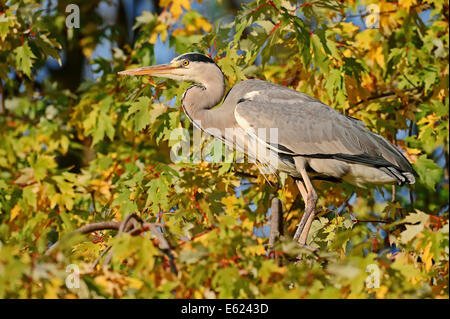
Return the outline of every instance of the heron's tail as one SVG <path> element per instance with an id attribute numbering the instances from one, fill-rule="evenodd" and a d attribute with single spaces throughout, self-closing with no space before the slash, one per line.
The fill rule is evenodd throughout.
<path id="1" fill-rule="evenodd" d="M 414 184 L 415 182 L 415 175 L 413 173 L 407 172 L 403 172 L 402 175 L 407 179 L 406 183 L 410 184 Z"/>
<path id="2" fill-rule="evenodd" d="M 385 167 L 378 168 L 396 179 L 398 184 L 401 186 L 405 184 L 414 184 L 415 182 L 415 176 L 417 176 L 417 174 L 412 168 L 412 172 L 406 171 L 402 171 L 395 167 L 389 166 Z"/>

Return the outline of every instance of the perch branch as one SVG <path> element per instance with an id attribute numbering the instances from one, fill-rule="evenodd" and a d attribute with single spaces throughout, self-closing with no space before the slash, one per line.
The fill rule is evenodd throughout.
<path id="1" fill-rule="evenodd" d="M 97 231 L 104 230 L 118 230 L 118 236 L 124 232 L 128 233 L 133 236 L 138 235 L 146 231 L 150 231 L 156 238 L 158 240 L 159 248 L 168 258 L 171 271 L 175 274 L 177 274 L 177 270 L 174 261 L 174 257 L 171 251 L 171 247 L 161 231 L 159 231 L 157 227 L 163 227 L 163 225 L 159 223 L 152 223 L 144 222 L 140 217 L 135 214 L 130 214 L 123 222 L 101 222 L 90 224 L 79 228 L 68 235 L 81 234 L 86 234 Z M 113 251 L 109 245 L 101 254 L 90 268 L 94 269 L 104 255 L 108 253 L 104 263 L 106 266 L 111 260 Z M 46 257 L 50 255 L 59 247 L 60 241 L 58 241 L 45 252 Z"/>
<path id="2" fill-rule="evenodd" d="M 271 208 L 270 229 L 269 242 L 270 255 L 272 255 L 272 257 L 276 256 L 274 249 L 275 242 L 282 233 L 282 206 L 281 202 L 278 198 L 274 198 L 272 199 Z"/>

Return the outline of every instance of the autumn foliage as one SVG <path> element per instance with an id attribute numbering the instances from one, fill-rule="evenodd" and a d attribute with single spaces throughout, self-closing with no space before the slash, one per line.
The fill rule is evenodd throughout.
<path id="1" fill-rule="evenodd" d="M 256 0 L 230 12 L 226 0 L 208 3 L 217 12 L 228 13 L 225 19 L 215 21 L 195 9 L 207 4 L 180 0 L 160 0 L 160 13 L 142 12 L 134 21 L 134 41 L 125 41 L 121 27 L 106 24 L 96 9 L 101 1 L 80 1 L 81 29 L 67 29 L 65 6 L 76 1 L 59 1 L 55 8 L 42 7 L 41 1 L 0 1 L 0 298 L 381 298 L 449 298 L 449 186 L 448 182 L 449 44 L 448 1 L 409 0 L 391 1 L 308 1 Z M 182 94 L 191 83 L 177 83 L 171 80 L 119 77 L 116 72 L 129 68 L 155 64 L 157 43 L 163 42 L 179 54 L 192 51 L 209 54 L 224 71 L 228 89 L 246 78 L 258 78 L 284 85 L 313 96 L 345 114 L 363 120 L 369 129 L 382 135 L 404 152 L 419 175 L 414 186 L 398 188 L 393 199 L 391 186 L 364 189 L 345 184 L 316 181 L 319 212 L 310 232 L 309 244 L 318 249 L 317 254 L 297 246 L 291 239 L 305 207 L 290 176 L 262 176 L 255 165 L 210 162 L 174 163 L 170 160 L 170 133 L 177 128 L 193 128 L 180 106 Z M 271 200 L 276 197 L 282 201 L 283 234 L 271 249 L 268 245 Z M 76 58 L 88 60 L 93 79 L 80 78 L 80 67 L 71 68 Z M 71 264 L 80 270 L 79 289 L 66 284 Z M 109 222 L 110 229 L 72 233 L 81 226 Z M 113 44 L 108 56 L 95 55 L 95 49 L 103 40 Z M 52 69 L 43 76 L 41 71 L 51 63 Z"/>

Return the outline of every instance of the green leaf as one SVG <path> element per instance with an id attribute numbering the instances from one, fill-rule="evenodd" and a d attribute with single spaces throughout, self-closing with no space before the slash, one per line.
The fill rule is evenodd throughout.
<path id="1" fill-rule="evenodd" d="M 69 232 L 73 232 L 71 231 L 75 230 L 75 227 L 71 221 L 68 214 L 66 212 L 62 211 L 61 211 L 59 215 L 64 224 L 67 228 L 68 233 Z"/>
<path id="2" fill-rule="evenodd" d="M 166 182 L 166 179 L 161 176 L 157 179 L 152 179 L 148 184 L 147 182 L 146 187 L 148 187 L 147 194 L 148 194 L 146 202 L 146 206 L 150 205 L 151 203 L 154 205 L 161 205 L 162 207 L 166 207 L 167 205 L 167 199 L 169 192 L 168 186 Z"/>
<path id="3" fill-rule="evenodd" d="M 327 78 L 327 81 L 325 85 L 328 95 L 331 99 L 334 99 L 335 95 L 335 90 L 341 88 L 342 79 L 341 77 L 341 73 L 339 69 L 331 69 Z"/>
<path id="4" fill-rule="evenodd" d="M 437 165 L 433 160 L 427 158 L 426 154 L 420 156 L 416 162 L 414 163 L 414 167 L 417 172 L 419 176 L 420 182 L 424 184 L 427 188 L 434 189 L 437 182 L 439 182 L 443 174 L 442 168 Z"/>
<path id="5" fill-rule="evenodd" d="M 128 214 L 133 213 L 137 211 L 137 206 L 135 202 L 131 200 L 130 199 L 131 191 L 128 189 L 123 189 L 119 194 L 112 204 L 114 206 L 120 206 L 119 211 L 125 214 Z"/>
<path id="6" fill-rule="evenodd" d="M 26 203 L 33 207 L 35 210 L 37 206 L 37 196 L 35 191 L 34 190 L 35 186 L 33 185 L 32 185 L 25 187 L 23 190 L 23 197 Z"/>
<path id="7" fill-rule="evenodd" d="M 146 127 L 150 123 L 151 101 L 149 98 L 144 96 L 139 98 L 138 101 L 134 102 L 131 106 L 128 111 L 127 118 L 133 114 L 135 126 L 135 132 L 139 132 Z"/>
<path id="8" fill-rule="evenodd" d="M 311 37 L 311 42 L 313 50 L 313 57 L 315 66 L 319 67 L 319 68 L 325 72 L 329 72 L 328 71 L 329 60 L 324 52 L 323 53 L 324 48 L 320 39 L 317 35 L 313 34 Z"/>
<path id="9" fill-rule="evenodd" d="M 107 115 L 103 109 L 101 113 L 100 111 L 99 117 L 97 121 L 97 125 L 94 129 L 92 136 L 93 136 L 93 145 L 95 145 L 104 138 L 105 134 L 106 134 L 111 141 L 114 139 L 115 130 L 112 121 L 111 117 Z"/>
<path id="10" fill-rule="evenodd" d="M 31 167 L 33 168 L 34 178 L 37 181 L 41 181 L 46 175 L 49 169 L 56 167 L 56 163 L 53 157 L 45 155 L 43 155 L 38 157 L 35 161 L 31 161 Z"/>
<path id="11" fill-rule="evenodd" d="M 22 46 L 17 47 L 14 51 L 14 53 L 16 57 L 16 67 L 20 70 L 22 70 L 29 78 L 31 74 L 31 68 L 33 64 L 33 59 L 36 59 L 36 57 L 31 50 L 27 42 L 25 41 Z"/>
<path id="12" fill-rule="evenodd" d="M 0 14 L 0 38 L 3 42 L 5 40 L 7 35 L 8 35 L 9 29 L 9 18 L 5 16 L 7 15 L 5 14 Z"/>

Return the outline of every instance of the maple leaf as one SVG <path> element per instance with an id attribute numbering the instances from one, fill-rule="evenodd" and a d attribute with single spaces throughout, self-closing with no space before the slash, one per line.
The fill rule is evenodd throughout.
<path id="1" fill-rule="evenodd" d="M 31 73 L 31 68 L 33 64 L 33 60 L 37 58 L 36 57 L 31 50 L 31 49 L 26 41 L 22 46 L 17 47 L 14 51 L 14 52 L 16 56 L 16 64 L 17 68 L 21 70 L 29 77 L 30 77 Z"/>
<path id="2" fill-rule="evenodd" d="M 164 7 L 168 7 L 170 6 L 169 10 L 173 15 L 175 19 L 177 19 L 181 16 L 183 12 L 183 8 L 186 10 L 190 10 L 190 4 L 189 0 L 161 0 L 160 5 Z"/>
<path id="3" fill-rule="evenodd" d="M 416 0 L 399 0 L 398 2 L 401 7 L 403 7 L 409 12 L 411 7 L 416 4 Z"/>

